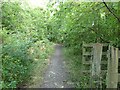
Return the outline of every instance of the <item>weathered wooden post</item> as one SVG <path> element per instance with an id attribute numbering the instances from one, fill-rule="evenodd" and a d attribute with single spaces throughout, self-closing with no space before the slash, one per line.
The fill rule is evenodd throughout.
<path id="1" fill-rule="evenodd" d="M 107 88 L 117 88 L 118 80 L 118 48 L 114 48 L 113 46 L 109 46 L 109 50 L 108 54 L 109 52 L 108 57 L 108 65 L 107 78 Z"/>
<path id="2" fill-rule="evenodd" d="M 108 44 L 106 43 L 102 44 L 98 43 L 91 43 L 87 44 L 83 43 L 83 47 L 82 51 L 83 49 L 82 54 L 83 52 L 82 59 L 82 66 L 83 64 L 82 69 L 82 76 L 86 76 L 87 74 L 87 78 L 89 75 L 89 79 L 88 82 L 86 81 L 87 84 L 88 83 L 87 87 L 90 88 L 102 88 L 102 86 L 104 87 L 103 85 L 104 83 L 102 79 L 104 78 L 103 75 L 106 75 L 106 71 L 108 71 L 106 69 L 102 69 L 103 67 L 104 66 L 100 66 L 103 65 L 105 66 L 107 64 L 107 60 L 102 58 L 102 56 L 106 56 L 107 54 L 106 49 L 103 48 L 108 47 Z M 87 67 L 88 66 L 90 67 Z"/>
<path id="3" fill-rule="evenodd" d="M 93 86 L 91 87 L 100 88 L 101 85 L 100 84 L 101 83 L 101 80 L 100 80 L 100 73 L 101 73 L 101 58 L 102 58 L 102 48 L 103 48 L 103 45 L 99 43 L 94 44 L 94 46 L 93 46 L 93 63 L 92 63 L 92 78 L 93 78 L 93 81 L 95 81 L 93 82 Z M 94 83 L 94 82 L 96 82 Z M 94 86 L 94 85 L 96 85 Z"/>
<path id="4" fill-rule="evenodd" d="M 87 81 L 84 82 L 87 83 L 86 88 L 91 88 L 92 85 L 91 84 L 93 84 L 91 83 L 92 80 L 91 80 L 91 64 L 92 64 L 92 58 L 93 58 L 93 45 L 95 45 L 93 43 L 85 44 L 85 43 L 83 43 L 82 53 L 83 55 L 82 55 L 82 64 L 83 66 L 82 66 L 82 76 L 84 76 L 84 79 L 85 77 L 89 77 L 89 79 L 87 79 Z M 90 49 L 88 50 L 88 49 Z M 90 51 L 89 51 L 90 50 Z M 88 58 L 89 57 L 89 58 Z M 89 68 L 88 68 L 89 67 Z"/>

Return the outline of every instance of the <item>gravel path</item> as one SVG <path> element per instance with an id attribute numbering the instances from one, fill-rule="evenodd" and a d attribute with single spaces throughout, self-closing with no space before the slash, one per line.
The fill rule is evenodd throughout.
<path id="1" fill-rule="evenodd" d="M 55 52 L 52 58 L 51 59 L 50 63 L 48 67 L 48 69 L 45 74 L 44 79 L 43 86 L 42 84 L 41 88 L 71 88 L 72 87 L 72 83 L 69 82 L 68 77 L 69 73 L 68 75 L 66 68 L 65 67 L 65 62 L 63 60 L 62 50 L 62 46 L 60 45 L 56 45 L 55 48 Z"/>

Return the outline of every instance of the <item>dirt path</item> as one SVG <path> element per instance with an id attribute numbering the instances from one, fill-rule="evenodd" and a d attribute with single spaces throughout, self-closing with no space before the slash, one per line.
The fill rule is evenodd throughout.
<path id="1" fill-rule="evenodd" d="M 44 79 L 43 86 L 42 84 L 41 88 L 70 88 L 72 85 L 73 84 L 69 82 L 68 77 L 69 73 L 68 75 L 66 68 L 65 67 L 65 62 L 63 60 L 62 50 L 62 46 L 60 45 L 56 45 L 55 48 L 55 52 L 52 58 L 51 57 L 50 66 L 49 64 L 48 69 L 45 74 Z"/>

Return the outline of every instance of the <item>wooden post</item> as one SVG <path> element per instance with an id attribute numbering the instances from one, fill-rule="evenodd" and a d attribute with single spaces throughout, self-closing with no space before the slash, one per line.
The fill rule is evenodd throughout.
<path id="1" fill-rule="evenodd" d="M 84 66 L 83 63 L 85 62 L 85 58 L 84 55 L 83 56 L 82 54 L 82 64 L 81 71 L 82 71 L 81 74 L 82 74 L 84 70 Z M 85 49 L 86 48 L 82 47 L 82 53 L 83 55 L 85 51 Z"/>
<path id="2" fill-rule="evenodd" d="M 107 88 L 117 88 L 118 78 L 118 48 L 114 48 L 113 46 L 109 46 L 109 50 L 108 61 L 108 65 L 107 78 Z"/>
<path id="3" fill-rule="evenodd" d="M 89 83 L 86 85 L 86 88 L 91 88 L 91 82 L 92 80 L 91 80 L 91 68 L 90 68 L 86 70 L 86 65 L 90 65 L 91 66 L 91 63 L 92 63 L 92 56 L 93 56 L 93 54 L 92 51 L 90 52 L 89 51 L 86 51 L 87 48 L 91 48 L 91 49 L 93 48 L 93 43 L 86 44 L 83 42 L 82 53 L 83 55 L 82 55 L 82 73 L 84 73 L 84 74 L 82 74 L 82 76 L 90 77 L 90 79 L 84 83 Z M 87 56 L 90 56 L 90 58 L 89 59 L 91 59 L 89 61 L 86 61 L 86 58 Z M 85 74 L 87 74 L 85 75 Z M 87 76 L 86 75 L 87 75 Z"/>
<path id="4" fill-rule="evenodd" d="M 82 70 L 83 68 L 82 73 L 84 73 L 84 74 L 82 74 L 83 77 L 85 73 L 87 74 L 89 74 L 87 75 L 91 77 L 90 78 L 88 84 L 88 88 L 102 88 L 102 83 L 103 83 L 101 79 L 102 75 L 101 77 L 102 73 L 106 73 L 107 70 L 101 70 L 101 65 L 102 63 L 106 64 L 105 63 L 107 64 L 107 61 L 103 61 L 103 62 L 101 61 L 102 55 L 107 55 L 107 52 L 101 52 L 103 51 L 103 47 L 107 47 L 108 45 L 108 43 L 106 43 L 102 44 L 98 43 L 94 44 L 96 43 L 91 43 L 87 44 L 83 43 L 82 53 L 83 51 L 82 60 Z M 86 66 L 84 65 L 90 65 L 90 66 L 89 70 L 86 70 L 85 68 Z M 90 59 L 92 60 L 87 61 L 86 58 L 86 56 L 90 56 L 89 60 Z M 91 48 L 91 51 L 87 51 L 87 48 Z"/>
<path id="5" fill-rule="evenodd" d="M 100 87 L 100 81 L 101 83 L 100 79 L 101 67 L 102 50 L 103 45 L 99 43 L 95 43 L 97 44 L 94 44 L 93 49 L 93 58 L 92 69 L 92 73 L 93 81 L 96 81 L 97 86 L 92 86 L 98 88 Z"/>

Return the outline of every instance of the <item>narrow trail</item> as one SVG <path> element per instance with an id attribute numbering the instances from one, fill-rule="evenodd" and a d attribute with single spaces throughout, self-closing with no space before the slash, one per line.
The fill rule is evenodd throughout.
<path id="1" fill-rule="evenodd" d="M 65 67 L 65 62 L 63 60 L 62 48 L 64 48 L 60 45 L 56 45 L 55 48 L 55 52 L 52 58 L 51 59 L 50 63 L 44 77 L 44 81 L 41 87 L 42 88 L 71 88 L 72 84 L 73 83 L 70 83 L 68 79 L 68 75 L 69 75 L 66 68 Z"/>

